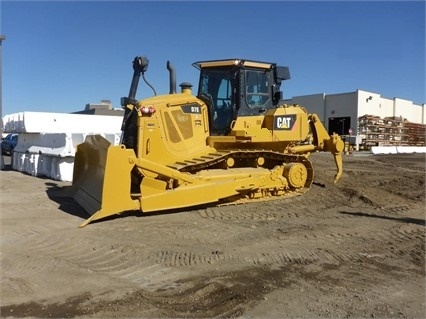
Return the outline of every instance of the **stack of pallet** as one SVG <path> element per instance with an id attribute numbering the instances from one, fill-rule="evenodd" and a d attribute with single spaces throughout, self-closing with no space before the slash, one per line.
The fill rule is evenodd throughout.
<path id="1" fill-rule="evenodd" d="M 403 118 L 397 117 L 390 117 L 380 118 L 379 116 L 371 115 L 365 115 L 358 118 L 358 133 L 361 137 L 363 146 L 366 148 L 373 146 L 385 146 L 408 145 L 408 137 L 407 130 L 404 125 L 405 121 Z"/>
<path id="2" fill-rule="evenodd" d="M 405 122 L 404 125 L 407 131 L 408 135 L 408 144 L 412 146 L 425 146 L 426 144 L 426 124 L 421 124 L 409 122 Z"/>

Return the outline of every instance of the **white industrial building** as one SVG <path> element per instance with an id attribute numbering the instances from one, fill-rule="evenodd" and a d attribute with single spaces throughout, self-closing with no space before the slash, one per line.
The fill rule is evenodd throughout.
<path id="1" fill-rule="evenodd" d="M 413 123 L 426 124 L 426 117 L 425 104 L 419 105 L 408 100 L 397 98 L 386 98 L 377 93 L 361 90 L 357 90 L 353 92 L 334 94 L 324 94 L 324 93 L 300 96 L 296 96 L 291 99 L 283 100 L 287 104 L 298 104 L 303 106 L 307 109 L 309 113 L 315 113 L 319 116 L 330 133 L 336 132 L 340 135 L 349 135 L 350 132 L 353 136 L 359 135 L 359 130 L 358 119 L 365 115 L 374 115 L 381 118 L 392 117 L 399 117 Z"/>

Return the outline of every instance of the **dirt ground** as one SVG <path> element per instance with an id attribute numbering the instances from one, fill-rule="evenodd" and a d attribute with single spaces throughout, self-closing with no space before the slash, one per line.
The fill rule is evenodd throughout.
<path id="1" fill-rule="evenodd" d="M 314 185 L 304 196 L 260 203 L 199 209 L 145 216 L 134 213 L 90 224 L 84 228 L 77 227 L 87 216 L 73 200 L 56 196 L 70 183 L 30 176 L 11 170 L 1 171 L 1 317 L 10 318 L 36 317 L 45 318 L 425 318 L 425 154 L 385 155 L 358 154 L 344 155 L 344 173 L 340 183 L 333 185 L 334 164 L 330 154 L 314 154 L 311 158 L 315 171 Z"/>

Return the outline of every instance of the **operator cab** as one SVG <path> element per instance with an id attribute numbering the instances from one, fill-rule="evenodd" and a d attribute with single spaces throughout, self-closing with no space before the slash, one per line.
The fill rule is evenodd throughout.
<path id="1" fill-rule="evenodd" d="M 257 116 L 265 114 L 268 109 L 276 108 L 282 98 L 282 91 L 280 91 L 281 82 L 290 78 L 288 67 L 284 67 L 271 63 L 237 59 L 224 60 L 202 61 L 193 63 L 193 66 L 200 70 L 200 76 L 197 97 L 203 100 L 209 108 L 209 119 L 211 130 L 211 135 L 225 135 L 230 131 L 231 124 L 237 117 L 246 116 Z"/>

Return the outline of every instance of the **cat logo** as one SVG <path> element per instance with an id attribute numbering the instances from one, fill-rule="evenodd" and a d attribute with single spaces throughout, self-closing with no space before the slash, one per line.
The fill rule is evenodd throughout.
<path id="1" fill-rule="evenodd" d="M 287 115 L 285 116 L 275 116 L 274 119 L 274 129 L 277 130 L 291 130 L 294 125 L 296 121 L 296 115 Z"/>

